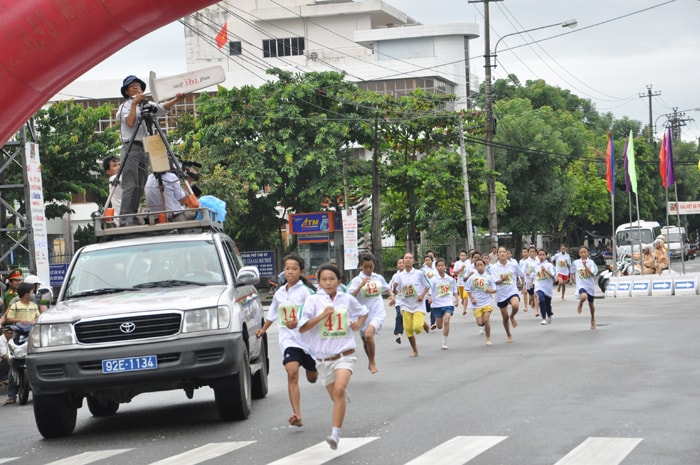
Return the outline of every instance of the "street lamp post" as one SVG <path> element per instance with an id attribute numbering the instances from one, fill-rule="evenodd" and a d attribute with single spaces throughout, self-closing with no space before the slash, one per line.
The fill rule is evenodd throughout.
<path id="1" fill-rule="evenodd" d="M 493 143 L 495 132 L 495 124 L 493 113 L 492 76 L 491 68 L 496 66 L 496 59 L 498 47 L 501 41 L 507 37 L 521 34 L 543 29 L 557 26 L 573 28 L 577 26 L 577 21 L 574 19 L 504 35 L 497 41 L 493 54 L 491 54 L 490 43 L 490 29 L 488 9 L 488 0 L 484 2 L 485 30 L 484 40 L 485 46 L 485 89 L 486 119 L 486 154 L 487 168 L 489 172 L 487 180 L 488 204 L 488 208 L 487 217 L 489 225 L 489 249 L 493 246 L 498 246 L 498 236 L 495 179 L 495 153 Z M 491 57 L 494 57 L 494 65 L 491 64 Z"/>

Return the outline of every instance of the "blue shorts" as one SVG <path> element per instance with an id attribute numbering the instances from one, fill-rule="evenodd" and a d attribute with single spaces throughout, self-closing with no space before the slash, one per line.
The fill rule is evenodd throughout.
<path id="1" fill-rule="evenodd" d="M 431 310 L 432 315 L 436 318 L 443 318 L 443 317 L 445 313 L 450 313 L 448 314 L 453 315 L 454 311 L 454 306 L 447 306 L 445 307 L 432 307 Z"/>
<path id="2" fill-rule="evenodd" d="M 577 290 L 579 295 L 586 294 L 588 303 L 589 302 L 594 302 L 595 296 L 590 294 L 584 289 L 580 288 L 582 289 Z"/>
<path id="3" fill-rule="evenodd" d="M 283 355 L 283 366 L 290 362 L 296 362 L 300 364 L 305 370 L 310 371 L 317 371 L 316 366 L 316 362 L 310 355 L 300 348 L 296 347 L 287 347 Z"/>
<path id="4" fill-rule="evenodd" d="M 512 295 L 503 301 L 497 303 L 498 308 L 506 308 L 510 303 L 511 299 L 515 297 L 518 301 L 519 303 L 520 299 L 519 296 L 516 294 L 514 294 Z"/>

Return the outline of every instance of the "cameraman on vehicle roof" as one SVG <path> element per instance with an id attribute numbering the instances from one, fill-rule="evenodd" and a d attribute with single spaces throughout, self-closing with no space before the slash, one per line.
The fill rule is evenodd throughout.
<path id="1" fill-rule="evenodd" d="M 146 88 L 145 82 L 130 74 L 124 79 L 120 94 L 126 99 L 117 112 L 120 123 L 121 138 L 123 145 L 121 152 L 121 159 L 123 164 L 121 176 L 122 193 L 120 214 L 137 214 L 144 190 L 149 168 L 149 161 L 143 148 L 143 137 L 148 135 L 145 123 L 136 128 L 136 123 L 143 110 L 154 112 L 154 117 L 162 117 L 178 102 L 184 100 L 185 94 L 180 93 L 162 104 L 147 101 L 144 92 Z M 137 223 L 135 217 L 123 218 L 122 224 L 128 225 Z M 134 143 L 129 148 L 131 139 Z"/>

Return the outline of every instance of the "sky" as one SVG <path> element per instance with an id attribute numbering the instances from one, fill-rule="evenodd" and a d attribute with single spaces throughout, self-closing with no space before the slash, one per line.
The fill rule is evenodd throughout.
<path id="1" fill-rule="evenodd" d="M 682 130 L 683 141 L 698 141 L 700 136 L 700 30 L 697 25 L 700 14 L 700 0 L 504 0 L 490 2 L 490 38 L 492 50 L 501 37 L 512 33 L 498 44 L 497 66 L 492 72 L 495 80 L 514 73 L 522 83 L 538 78 L 567 90 L 580 97 L 590 99 L 599 112 L 611 112 L 619 119 L 626 117 L 649 124 L 649 88 L 655 96 L 651 98 L 653 124 L 656 128 L 655 138 L 660 139 L 667 116 L 677 109 L 688 120 Z M 88 72 L 79 80 L 120 79 L 128 74 L 147 76 L 152 69 L 160 77 L 186 72 L 183 26 L 176 22 L 160 29 L 129 45 Z M 484 30 L 483 3 L 471 3 L 467 0 L 385 0 L 423 24 L 440 24 L 454 22 L 477 23 L 481 37 L 471 41 L 472 69 L 481 83 L 484 78 Z M 574 18 L 578 24 L 574 30 L 555 26 L 520 34 L 527 30 L 560 23 Z"/>

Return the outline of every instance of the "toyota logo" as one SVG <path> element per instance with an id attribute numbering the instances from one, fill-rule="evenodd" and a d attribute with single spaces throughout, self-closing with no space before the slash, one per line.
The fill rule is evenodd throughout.
<path id="1" fill-rule="evenodd" d="M 120 331 L 125 334 L 129 334 L 134 332 L 136 328 L 136 327 L 135 323 L 131 322 L 123 322 L 119 327 Z"/>

